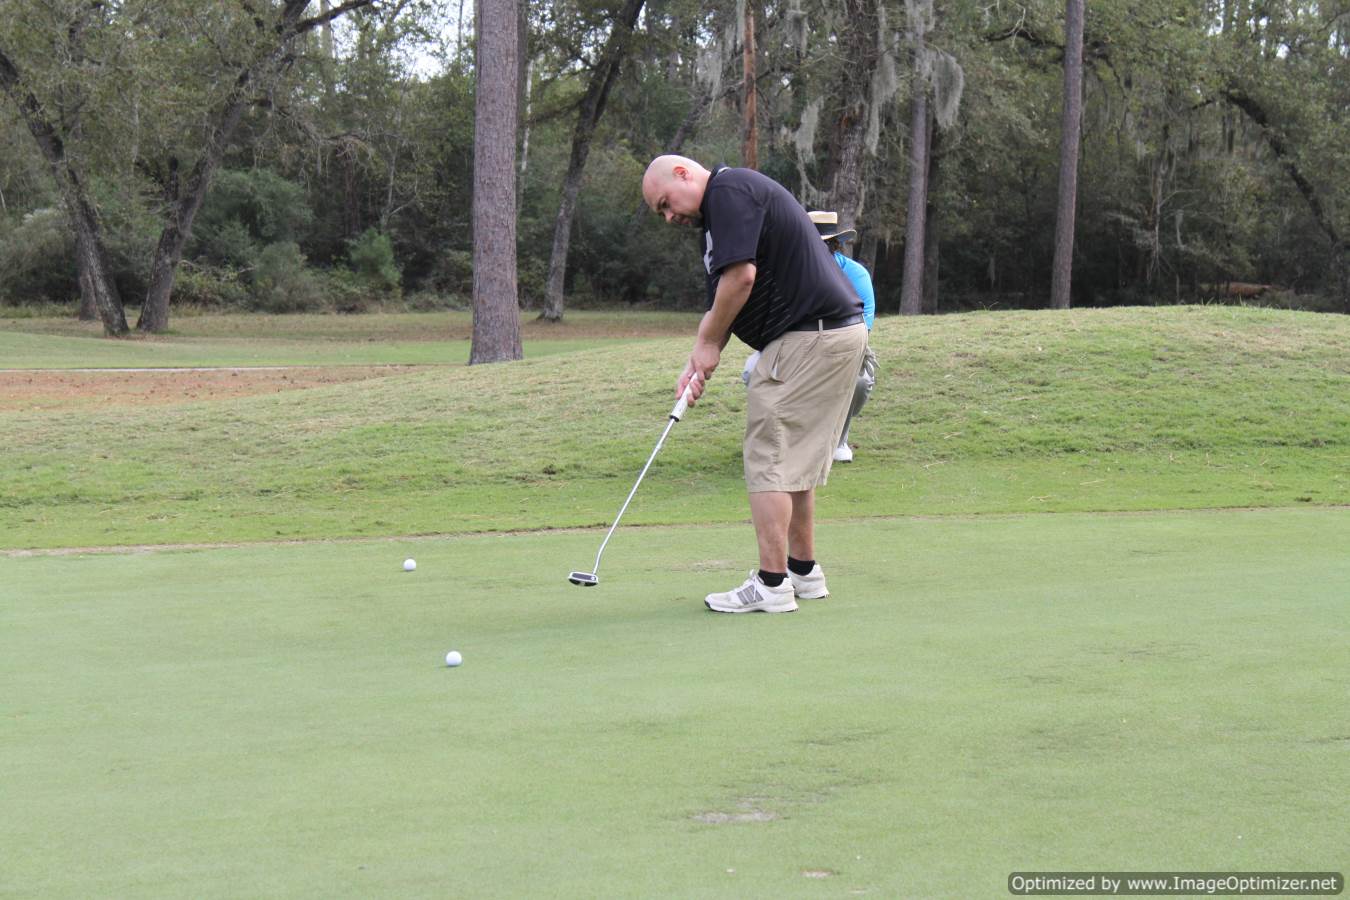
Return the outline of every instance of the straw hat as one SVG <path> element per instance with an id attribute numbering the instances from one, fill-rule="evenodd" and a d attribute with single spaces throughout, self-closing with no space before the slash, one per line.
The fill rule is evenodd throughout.
<path id="1" fill-rule="evenodd" d="M 850 241 L 857 237 L 856 229 L 840 229 L 837 211 L 809 211 L 808 216 L 815 225 L 820 235 L 823 240 L 836 239 L 842 243 Z"/>

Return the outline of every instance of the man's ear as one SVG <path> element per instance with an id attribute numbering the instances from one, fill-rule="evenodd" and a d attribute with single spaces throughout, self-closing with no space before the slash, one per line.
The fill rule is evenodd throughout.
<path id="1" fill-rule="evenodd" d="M 688 168 L 682 165 L 677 165 L 672 168 L 672 173 L 674 177 L 680 180 L 687 180 L 689 173 Z"/>

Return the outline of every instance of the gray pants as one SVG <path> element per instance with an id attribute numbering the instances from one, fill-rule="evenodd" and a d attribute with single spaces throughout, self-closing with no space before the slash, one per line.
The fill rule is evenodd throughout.
<path id="1" fill-rule="evenodd" d="M 877 357 L 868 345 L 866 349 L 860 372 L 856 380 L 853 396 L 838 446 L 846 446 L 848 442 L 849 428 L 853 417 L 863 408 L 875 385 L 877 368 Z"/>

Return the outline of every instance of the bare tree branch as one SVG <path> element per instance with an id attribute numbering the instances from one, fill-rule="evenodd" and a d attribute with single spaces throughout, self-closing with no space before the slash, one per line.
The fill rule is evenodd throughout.
<path id="1" fill-rule="evenodd" d="M 307 32 L 321 25 L 328 23 L 350 11 L 374 5 L 379 0 L 347 0 L 349 1 L 330 10 L 326 13 L 297 22 L 294 28 L 293 34 L 299 34 Z"/>

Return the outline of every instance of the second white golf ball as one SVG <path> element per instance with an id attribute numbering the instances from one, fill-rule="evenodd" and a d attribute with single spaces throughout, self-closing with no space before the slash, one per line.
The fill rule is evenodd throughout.
<path id="1" fill-rule="evenodd" d="M 449 651 L 445 658 L 446 665 L 449 667 L 459 667 L 462 663 L 462 654 L 458 651 Z"/>
<path id="2" fill-rule="evenodd" d="M 417 565 L 414 559 L 408 557 L 403 563 L 403 569 L 410 572 L 416 569 Z"/>

